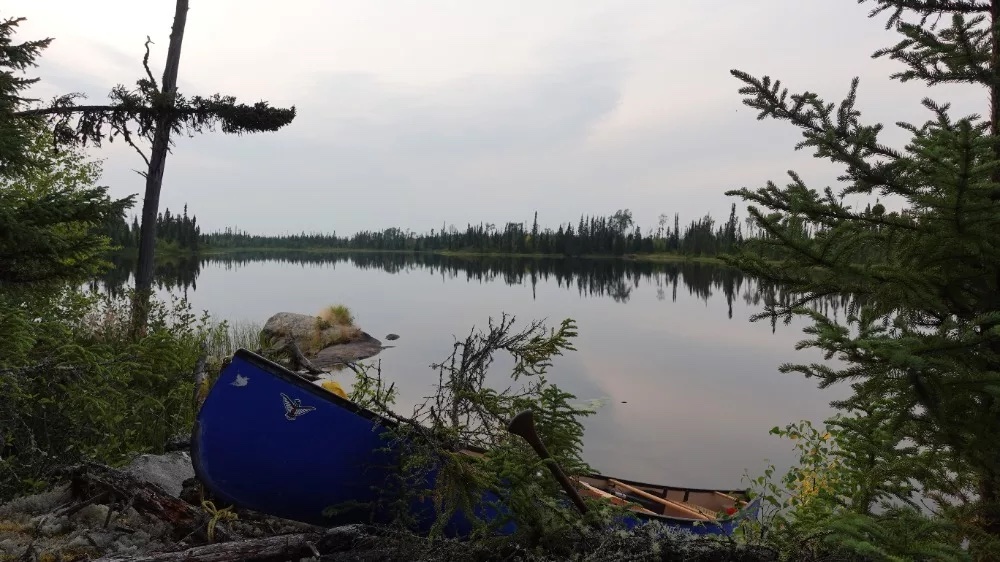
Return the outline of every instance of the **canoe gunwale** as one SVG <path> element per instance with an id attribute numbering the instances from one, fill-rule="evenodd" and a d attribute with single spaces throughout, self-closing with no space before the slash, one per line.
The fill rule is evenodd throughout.
<path id="1" fill-rule="evenodd" d="M 318 398 L 325 400 L 372 421 L 384 426 L 394 427 L 398 425 L 395 421 L 380 415 L 321 387 L 309 380 L 288 369 L 244 348 L 240 348 L 234 353 L 234 357 L 239 357 L 251 363 L 255 366 L 310 393 Z"/>

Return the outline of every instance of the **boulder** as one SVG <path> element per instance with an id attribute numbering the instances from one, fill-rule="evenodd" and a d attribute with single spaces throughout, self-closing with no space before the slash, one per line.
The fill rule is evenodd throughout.
<path id="1" fill-rule="evenodd" d="M 262 329 L 262 334 L 276 346 L 282 346 L 291 339 L 316 367 L 322 369 L 348 361 L 355 361 L 371 357 L 379 353 L 383 348 L 380 341 L 356 326 L 331 323 L 317 316 L 287 312 L 280 312 L 269 318 Z"/>
<path id="2" fill-rule="evenodd" d="M 185 481 L 195 477 L 190 454 L 186 451 L 176 451 L 160 455 L 145 454 L 137 456 L 124 471 L 143 481 L 158 485 L 171 496 L 180 497 Z"/>
<path id="3" fill-rule="evenodd" d="M 324 348 L 310 358 L 315 367 L 325 369 L 346 362 L 353 362 L 375 356 L 384 348 L 379 340 L 362 331 L 362 337 L 352 342 L 328 346 Z"/>

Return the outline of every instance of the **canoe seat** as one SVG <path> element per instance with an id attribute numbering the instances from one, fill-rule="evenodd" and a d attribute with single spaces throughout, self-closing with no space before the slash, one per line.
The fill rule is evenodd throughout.
<path id="1" fill-rule="evenodd" d="M 614 505 L 624 506 L 633 511 L 650 515 L 656 515 L 656 513 L 642 506 L 610 493 L 606 492 L 578 479 L 574 479 L 580 490 L 584 496 L 592 497 L 608 501 Z"/>
<path id="2" fill-rule="evenodd" d="M 714 513 L 689 503 L 666 499 L 614 479 L 608 479 L 609 483 L 615 487 L 644 498 L 661 504 L 675 512 L 679 512 L 686 517 L 706 521 L 715 520 L 716 518 Z"/>

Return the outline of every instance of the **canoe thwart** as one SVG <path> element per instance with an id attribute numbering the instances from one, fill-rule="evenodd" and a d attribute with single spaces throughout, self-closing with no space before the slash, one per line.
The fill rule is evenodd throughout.
<path id="1" fill-rule="evenodd" d="M 651 500 L 684 512 L 693 518 L 706 521 L 712 520 L 711 518 L 694 508 L 679 502 L 660 497 L 633 486 L 624 483 L 610 477 L 608 480 L 614 486 L 622 489 L 644 498 Z"/>

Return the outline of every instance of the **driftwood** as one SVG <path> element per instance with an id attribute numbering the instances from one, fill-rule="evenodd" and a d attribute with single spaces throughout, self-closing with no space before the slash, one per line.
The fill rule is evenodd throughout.
<path id="1" fill-rule="evenodd" d="M 291 358 L 295 370 L 305 370 L 307 373 L 315 375 L 323 375 L 325 372 L 314 366 L 312 362 L 307 358 L 292 338 L 288 338 L 287 342 L 284 347 L 284 351 L 288 352 Z"/>
<path id="2" fill-rule="evenodd" d="M 298 559 L 311 556 L 316 557 L 349 550 L 355 541 L 363 532 L 352 526 L 329 529 L 322 533 L 316 532 L 281 535 L 200 546 L 181 551 L 151 554 L 144 556 L 111 556 L 100 558 L 95 562 L 123 562 L 127 561 L 140 562 L 229 562 L 239 561 L 260 562 L 274 562 Z"/>
<path id="3" fill-rule="evenodd" d="M 50 515 L 66 517 L 94 504 L 108 505 L 109 510 L 102 527 L 108 528 L 114 513 L 132 512 L 125 527 L 114 524 L 104 534 L 97 528 L 102 522 L 85 523 L 86 527 L 76 529 L 60 544 L 35 544 L 36 537 L 25 537 L 27 544 L 18 544 L 21 559 L 91 560 L 95 557 L 102 562 L 237 562 L 274 562 L 310 558 L 322 560 L 408 562 L 449 562 L 453 560 L 481 560 L 485 562 L 515 559 L 537 562 L 561 559 L 527 551 L 520 542 L 505 536 L 469 541 L 430 540 L 400 529 L 367 525 L 350 525 L 328 529 L 296 523 L 251 512 L 240 511 L 239 518 L 224 529 L 221 521 L 214 528 L 215 541 L 207 539 L 208 513 L 168 494 L 157 485 L 145 482 L 128 473 L 98 464 L 85 464 L 67 471 L 74 500 L 55 509 Z M 592 560 L 645 560 L 653 548 L 699 562 L 729 560 L 771 562 L 777 559 L 775 554 L 766 549 L 742 547 L 736 544 L 671 535 L 605 533 L 597 532 L 576 545 L 556 549 L 565 556 L 572 551 Z M 143 530 L 133 511 L 143 518 L 167 523 L 172 527 L 171 540 L 157 532 L 155 541 L 116 543 L 99 547 L 90 534 L 118 536 Z M 80 555 L 79 544 L 81 538 L 96 546 L 99 552 Z"/>
<path id="4" fill-rule="evenodd" d="M 292 560 L 322 554 L 316 551 L 314 544 L 321 538 L 319 534 L 301 533 L 212 544 L 175 552 L 153 554 L 144 556 L 112 556 L 100 558 L 97 562 L 178 562 L 182 561 L 201 562 L 211 562 L 246 561 L 263 562 Z"/>
<path id="5" fill-rule="evenodd" d="M 198 539 L 207 539 L 206 530 L 207 515 L 188 503 L 167 493 L 157 485 L 143 481 L 128 473 L 95 463 L 88 463 L 75 468 L 71 474 L 71 487 L 74 497 L 81 498 L 83 503 L 92 503 L 94 498 L 101 497 L 104 503 L 115 503 L 121 512 L 131 507 L 141 514 L 170 524 L 174 530 L 173 535 L 177 540 L 197 535 Z M 215 537 L 219 540 L 228 540 L 232 536 L 221 524 L 215 527 Z M 68 510 L 73 510 L 75 506 L 71 506 Z"/>

